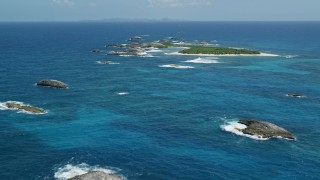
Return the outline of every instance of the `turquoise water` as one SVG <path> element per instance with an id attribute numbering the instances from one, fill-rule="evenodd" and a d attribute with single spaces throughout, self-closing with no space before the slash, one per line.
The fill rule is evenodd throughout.
<path id="1" fill-rule="evenodd" d="M 0 102 L 18 101 L 43 108 L 49 112 L 44 115 L 32 115 L 7 111 L 0 111 L 0 179 L 57 179 L 57 172 L 68 165 L 75 169 L 85 163 L 89 168 L 98 167 L 114 171 L 128 179 L 319 179 L 320 165 L 320 80 L 320 23 L 280 23 L 222 23 L 4 23 L 0 24 Z M 156 40 L 170 36 L 176 36 L 191 40 L 208 40 L 223 46 L 250 48 L 279 55 L 278 57 L 229 57 L 205 58 L 218 62 L 210 64 L 200 64 L 184 62 L 199 57 L 166 55 L 162 52 L 149 53 L 154 57 L 124 57 L 106 56 L 104 44 L 126 43 L 126 39 L 135 35 L 146 35 L 145 40 Z M 297 141 L 289 141 L 278 139 L 260 141 L 236 135 L 223 131 L 220 126 L 242 118 L 252 118 L 270 121 L 283 127 L 290 131 L 297 137 Z M 37 87 L 33 84 L 41 79 L 57 79 L 69 84 L 71 88 L 64 90 Z M 159 68 L 159 65 L 176 64 L 195 67 L 192 69 Z M 306 98 L 289 98 L 286 93 L 303 93 Z M 109 60 L 120 64 L 107 65 L 97 64 L 98 60 Z M 103 53 L 90 53 L 93 48 L 103 49 Z M 120 96 L 120 91 L 129 93 Z"/>

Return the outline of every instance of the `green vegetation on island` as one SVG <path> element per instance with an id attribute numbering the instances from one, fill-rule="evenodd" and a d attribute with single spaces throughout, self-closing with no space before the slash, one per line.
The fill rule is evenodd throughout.
<path id="1" fill-rule="evenodd" d="M 186 46 L 189 48 L 181 51 L 179 51 L 179 53 L 184 54 L 207 54 L 222 55 L 233 54 L 231 55 L 247 54 L 251 55 L 250 54 L 254 55 L 259 54 L 261 53 L 259 51 L 244 49 L 240 49 L 221 47 L 217 47 L 199 46 Z"/>

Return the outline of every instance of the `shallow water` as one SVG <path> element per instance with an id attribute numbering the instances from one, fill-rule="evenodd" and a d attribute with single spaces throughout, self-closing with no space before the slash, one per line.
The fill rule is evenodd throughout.
<path id="1" fill-rule="evenodd" d="M 83 162 L 90 168 L 96 167 L 113 170 L 129 179 L 306 179 L 318 179 L 320 160 L 320 92 L 320 23 L 224 23 L 219 23 L 0 23 L 0 102 L 19 101 L 45 109 L 49 113 L 42 115 L 32 115 L 7 111 L 0 111 L 0 179 L 53 179 L 59 168 L 70 167 L 78 168 Z M 279 57 L 219 57 L 216 63 L 205 64 L 185 62 L 199 57 L 165 55 L 166 51 L 148 52 L 153 56 L 145 57 L 125 57 L 105 56 L 104 44 L 125 43 L 129 37 L 143 34 L 151 35 L 143 37 L 149 40 L 156 40 L 169 36 L 176 36 L 191 40 L 210 40 L 223 46 L 251 48 L 279 55 Z M 285 128 L 290 131 L 297 137 L 297 141 L 288 141 L 280 139 L 271 139 L 263 142 L 223 131 L 220 126 L 241 118 L 254 118 L 269 121 Z M 39 80 L 48 78 L 61 80 L 71 86 L 66 90 L 37 87 L 33 84 Z M 195 67 L 191 69 L 159 68 L 159 65 L 176 64 Z M 287 93 L 303 93 L 305 98 L 286 97 Z M 97 64 L 101 59 L 121 64 L 113 65 Z M 103 53 L 90 53 L 93 48 L 101 48 Z M 299 55 L 286 59 L 287 55 Z"/>

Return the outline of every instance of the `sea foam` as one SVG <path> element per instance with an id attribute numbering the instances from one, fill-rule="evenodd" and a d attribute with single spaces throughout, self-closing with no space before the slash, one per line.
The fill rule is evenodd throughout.
<path id="1" fill-rule="evenodd" d="M 288 55 L 284 56 L 285 58 L 290 59 L 298 57 L 298 55 Z"/>
<path id="2" fill-rule="evenodd" d="M 76 176 L 82 175 L 92 171 L 99 171 L 103 172 L 107 174 L 116 174 L 119 170 L 120 169 L 112 168 L 104 168 L 97 166 L 89 166 L 89 165 L 85 163 L 80 163 L 82 164 L 76 165 L 68 164 L 63 167 L 60 168 L 55 172 L 54 177 L 55 178 L 58 180 L 66 180 L 72 178 Z M 125 178 L 121 176 L 122 179 L 126 179 Z"/>
<path id="3" fill-rule="evenodd" d="M 271 138 L 264 138 L 257 136 L 245 134 L 240 130 L 242 130 L 246 128 L 247 128 L 247 126 L 243 124 L 239 123 L 236 121 L 230 121 L 232 122 L 228 122 L 225 124 L 220 126 L 221 129 L 227 132 L 230 132 L 240 136 L 244 136 L 252 139 L 259 140 L 267 140 Z"/>
<path id="4" fill-rule="evenodd" d="M 221 63 L 216 59 L 210 59 L 198 57 L 198 58 L 190 60 L 185 61 L 183 62 L 194 63 L 199 63 L 208 64 Z"/>

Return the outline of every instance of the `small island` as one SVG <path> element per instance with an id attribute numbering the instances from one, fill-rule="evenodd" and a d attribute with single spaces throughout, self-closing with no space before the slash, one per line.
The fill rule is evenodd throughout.
<path id="1" fill-rule="evenodd" d="M 167 53 L 165 54 L 170 55 L 178 55 L 201 56 L 278 56 L 274 54 L 269 54 L 260 52 L 260 51 L 242 48 L 238 48 L 222 47 L 216 44 L 209 44 L 210 41 L 198 41 L 200 40 L 192 41 L 188 41 L 178 38 L 172 38 L 172 37 L 155 41 L 149 42 L 143 42 L 141 37 L 133 37 L 128 40 L 129 44 L 110 44 L 105 46 L 108 48 L 112 48 L 112 50 L 107 53 L 107 55 L 126 56 L 146 56 L 148 51 L 156 49 L 177 48 L 183 49 L 177 52 Z"/>

